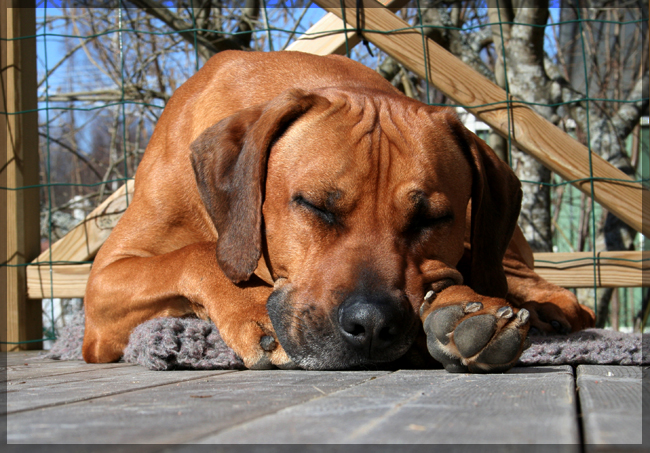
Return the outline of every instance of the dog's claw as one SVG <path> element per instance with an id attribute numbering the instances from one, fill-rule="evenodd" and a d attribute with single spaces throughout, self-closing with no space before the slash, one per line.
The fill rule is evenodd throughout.
<path id="1" fill-rule="evenodd" d="M 517 319 L 520 324 L 524 324 L 528 322 L 530 318 L 530 314 L 528 310 L 522 308 L 517 314 Z"/>
<path id="2" fill-rule="evenodd" d="M 422 317 L 426 311 L 430 308 L 431 304 L 431 302 L 435 299 L 436 295 L 436 294 L 433 290 L 429 290 L 424 297 L 424 298 L 423 302 L 420 307 L 419 312 L 420 317 Z"/>
<path id="3" fill-rule="evenodd" d="M 276 349 L 277 345 L 277 343 L 275 339 L 271 336 L 263 336 L 260 341 L 260 345 L 263 350 L 267 352 L 270 352 Z"/>
<path id="4" fill-rule="evenodd" d="M 499 309 L 496 314 L 497 318 L 503 318 L 508 319 L 512 317 L 513 315 L 513 311 L 511 307 L 506 306 Z"/>
<path id="5" fill-rule="evenodd" d="M 479 302 L 469 302 L 465 307 L 464 312 L 467 313 L 472 313 L 480 310 L 483 309 L 483 304 Z"/>

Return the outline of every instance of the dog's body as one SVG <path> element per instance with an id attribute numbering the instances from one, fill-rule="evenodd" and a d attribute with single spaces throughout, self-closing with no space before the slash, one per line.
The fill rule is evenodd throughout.
<path id="1" fill-rule="evenodd" d="M 532 255 L 516 224 L 521 190 L 517 179 L 483 142 L 463 127 L 452 111 L 428 106 L 403 96 L 377 73 L 341 56 L 320 57 L 294 52 L 264 53 L 222 52 L 177 90 L 161 116 L 136 175 L 133 201 L 95 259 L 86 294 L 86 327 L 83 354 L 87 362 L 118 361 L 133 328 L 152 317 L 196 315 L 213 319 L 226 343 L 240 355 L 249 368 L 297 366 L 310 369 L 338 369 L 394 361 L 422 342 L 422 320 L 430 353 L 450 371 L 504 370 L 513 365 L 522 351 L 530 324 L 541 330 L 576 330 L 593 325 L 593 314 L 583 309 L 571 293 L 544 282 L 532 270 Z"/>

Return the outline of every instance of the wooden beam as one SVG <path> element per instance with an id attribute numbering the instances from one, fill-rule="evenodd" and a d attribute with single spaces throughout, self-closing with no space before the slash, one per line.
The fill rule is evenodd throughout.
<path id="1" fill-rule="evenodd" d="M 91 267 L 90 263 L 84 264 L 56 264 L 51 266 L 51 270 L 49 265 L 29 266 L 27 270 L 27 279 L 28 297 L 36 299 L 49 298 L 83 298 Z"/>
<path id="2" fill-rule="evenodd" d="M 128 206 L 128 201 L 132 199 L 134 187 L 134 180 L 129 180 L 87 216 L 83 221 L 62 238 L 53 244 L 50 249 L 43 252 L 33 263 L 44 263 L 64 261 L 87 261 L 92 259 L 109 235 Z"/>
<path id="3" fill-rule="evenodd" d="M 642 209 L 643 202 L 650 200 L 649 192 L 622 172 L 595 154 L 591 155 L 591 171 L 589 150 L 524 104 L 511 97 L 510 110 L 503 103 L 508 99 L 505 91 L 475 71 L 443 48 L 379 4 L 376 0 L 360 0 L 364 8 L 362 25 L 365 30 L 375 30 L 364 32 L 366 38 L 386 53 L 423 78 L 427 78 L 431 84 L 486 123 L 504 137 L 511 136 L 514 144 L 537 159 L 550 169 L 569 181 L 582 191 L 591 196 L 591 184 L 589 178 L 593 174 L 594 197 L 599 203 L 637 231 L 650 237 L 650 205 Z M 356 12 L 357 0 L 314 0 L 318 5 L 342 19 L 341 4 L 345 5 L 345 19 L 351 27 L 356 28 Z M 618 180 L 615 182 L 602 180 L 603 178 Z M 511 126 L 508 131 L 509 113 Z"/>
<path id="4" fill-rule="evenodd" d="M 84 297 L 86 285 L 92 264 L 85 264 L 53 264 L 51 274 L 49 265 L 29 266 L 27 273 L 28 295 L 33 298 L 58 297 Z M 601 252 L 597 254 L 596 287 L 645 287 L 650 285 L 650 252 Z M 535 271 L 542 277 L 559 286 L 575 288 L 586 288 L 594 286 L 594 261 L 592 252 L 582 252 L 578 253 L 535 253 Z"/>
<path id="5" fill-rule="evenodd" d="M 1 312 L 2 336 L 2 351 L 43 348 L 41 343 L 9 344 L 42 339 L 42 310 L 40 301 L 27 301 L 26 269 L 24 265 L 36 257 L 40 251 L 40 243 L 39 182 L 38 128 L 37 97 L 36 38 L 23 38 L 35 35 L 35 5 L 33 0 L 0 0 L 0 76 L 1 80 L 0 95 L 0 138 L 1 144 L 0 165 L 0 186 L 3 187 L 0 226 L 0 298 L 7 300 Z M 34 186 L 28 189 L 21 189 L 28 186 Z"/>
<path id="6" fill-rule="evenodd" d="M 295 51 L 299 51 L 323 56 L 332 54 L 345 55 L 347 49 L 351 49 L 357 45 L 361 40 L 355 30 L 344 32 L 346 28 L 343 21 L 333 13 L 328 13 L 315 24 L 311 27 L 298 39 L 289 45 L 285 50 Z M 385 5 L 388 9 L 395 11 L 407 5 L 410 0 L 379 0 L 381 4 Z M 350 30 L 349 25 L 346 29 Z"/>
<path id="7" fill-rule="evenodd" d="M 615 252 L 598 252 L 595 260 L 592 252 L 566 253 L 535 253 L 535 272 L 542 277 L 558 286 L 574 288 L 603 287 L 646 287 L 650 285 L 650 252 L 619 251 Z M 594 274 L 594 263 L 597 268 Z M 594 275 L 596 279 L 594 286 Z"/>

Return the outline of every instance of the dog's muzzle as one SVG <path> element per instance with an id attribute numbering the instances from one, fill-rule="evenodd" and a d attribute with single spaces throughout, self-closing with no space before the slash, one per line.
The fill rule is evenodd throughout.
<path id="1" fill-rule="evenodd" d="M 267 308 L 279 341 L 291 359 L 302 368 L 314 370 L 361 368 L 396 360 L 408 351 L 418 332 L 418 319 L 405 296 L 400 299 L 386 294 L 354 292 L 345 297 L 341 303 L 326 311 L 317 303 L 296 300 L 295 292 L 285 287 L 272 293 L 267 302 Z"/>

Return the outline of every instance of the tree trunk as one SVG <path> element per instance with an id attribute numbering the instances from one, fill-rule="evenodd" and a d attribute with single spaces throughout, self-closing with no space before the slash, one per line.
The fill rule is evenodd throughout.
<path id="1" fill-rule="evenodd" d="M 525 101 L 537 104 L 551 104 L 550 80 L 545 72 L 543 44 L 545 26 L 548 19 L 548 2 L 544 0 L 528 0 L 511 2 L 506 0 L 490 0 L 488 4 L 494 44 L 499 59 L 497 65 L 497 78 L 502 64 L 506 77 L 504 83 L 509 94 Z M 537 252 L 550 252 L 552 248 L 550 186 L 551 172 L 540 163 L 530 156 L 513 147 L 510 151 L 511 156 L 510 163 L 517 176 L 524 182 L 522 186 L 523 194 L 521 214 L 519 220 L 519 225 L 533 250 Z M 555 109 L 541 105 L 533 105 L 533 109 L 552 122 L 555 118 Z"/>

